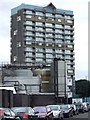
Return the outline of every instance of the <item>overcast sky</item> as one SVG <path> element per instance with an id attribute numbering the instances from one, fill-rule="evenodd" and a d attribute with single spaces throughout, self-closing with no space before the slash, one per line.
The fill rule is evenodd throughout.
<path id="1" fill-rule="evenodd" d="M 74 14 L 74 30 L 75 28 L 74 34 L 75 42 L 74 40 L 75 46 L 75 75 L 76 79 L 80 79 L 87 78 L 88 76 L 88 0 L 0 0 L 0 63 L 10 63 L 10 23 L 11 9 L 21 4 L 22 3 L 30 4 L 34 5 L 45 6 L 49 4 L 51 1 L 55 6 L 56 8 L 68 10 L 72 10 Z"/>

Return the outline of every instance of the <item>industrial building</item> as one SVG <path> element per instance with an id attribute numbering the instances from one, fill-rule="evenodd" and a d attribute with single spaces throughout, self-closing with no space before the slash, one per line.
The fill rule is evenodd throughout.
<path id="1" fill-rule="evenodd" d="M 12 83 L 17 89 L 16 90 L 20 93 L 20 92 L 25 93 L 25 92 L 29 94 L 32 93 L 38 93 L 36 94 L 45 93 L 54 93 L 56 97 L 64 97 L 71 98 L 73 95 L 75 88 L 75 69 L 74 38 L 74 16 L 73 11 L 69 10 L 65 10 L 56 8 L 56 7 L 51 3 L 46 6 L 38 6 L 26 4 L 20 4 L 22 5 L 16 7 L 11 10 L 11 59 L 11 63 L 10 65 L 2 66 L 2 68 L 0 74 L 1 78 L 3 84 L 9 85 Z M 17 87 L 17 83 L 18 85 L 18 89 Z"/>
<path id="2" fill-rule="evenodd" d="M 73 11 L 67 10 L 58 9 L 51 3 L 45 7 L 32 5 L 24 4 L 19 5 L 21 6 L 16 7 L 11 10 L 11 63 L 15 64 L 14 63 L 35 65 L 39 64 L 40 65 L 50 65 L 54 58 L 61 58 L 61 60 L 65 60 L 67 63 L 68 68 L 67 69 L 68 80 L 76 79 L 75 78 L 75 67 L 74 48 L 74 16 Z"/>

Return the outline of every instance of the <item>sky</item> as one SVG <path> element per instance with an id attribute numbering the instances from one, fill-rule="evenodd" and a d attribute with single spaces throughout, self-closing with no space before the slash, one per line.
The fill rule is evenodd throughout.
<path id="1" fill-rule="evenodd" d="M 28 4 L 42 6 L 46 6 L 51 2 L 53 3 L 55 7 L 59 9 L 72 10 L 74 15 L 74 35 L 75 51 L 74 49 L 75 55 L 75 78 L 76 80 L 83 79 L 88 79 L 88 2 L 90 1 L 86 0 L 0 0 L 0 63 L 10 63 L 10 30 L 10 23 L 11 9 L 18 6 L 19 5 L 23 3 Z"/>

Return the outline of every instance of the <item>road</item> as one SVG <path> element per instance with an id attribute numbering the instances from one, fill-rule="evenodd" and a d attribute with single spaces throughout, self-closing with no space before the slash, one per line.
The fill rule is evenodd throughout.
<path id="1" fill-rule="evenodd" d="M 86 112 L 86 113 L 81 114 L 73 116 L 74 117 L 69 118 L 65 118 L 65 120 L 90 120 L 90 112 Z"/>
<path id="2" fill-rule="evenodd" d="M 74 118 L 88 118 L 90 113 L 88 112 L 84 113 L 78 115 L 72 117 Z"/>

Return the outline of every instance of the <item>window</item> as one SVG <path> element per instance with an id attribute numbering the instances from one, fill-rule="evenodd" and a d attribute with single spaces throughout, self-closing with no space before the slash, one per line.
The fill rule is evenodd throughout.
<path id="1" fill-rule="evenodd" d="M 36 57 L 43 57 L 43 53 L 36 53 Z"/>
<path id="2" fill-rule="evenodd" d="M 28 52 L 26 52 L 26 57 L 32 57 L 32 53 Z"/>
<path id="3" fill-rule="evenodd" d="M 55 34 L 55 38 L 63 38 L 63 36 L 59 34 Z"/>
<path id="4" fill-rule="evenodd" d="M 26 15 L 26 18 L 32 18 L 32 16 L 30 15 Z"/>
<path id="5" fill-rule="evenodd" d="M 53 32 L 53 29 L 47 28 L 46 27 L 46 32 Z"/>
<path id="6" fill-rule="evenodd" d="M 32 11 L 28 10 L 26 10 L 26 14 L 32 14 Z"/>
<path id="7" fill-rule="evenodd" d="M 46 23 L 46 27 L 52 27 L 53 25 L 49 23 Z"/>
<path id="8" fill-rule="evenodd" d="M 53 34 L 49 33 L 46 33 L 46 37 L 53 37 Z"/>
<path id="9" fill-rule="evenodd" d="M 63 43 L 62 40 L 58 39 L 57 40 L 56 38 L 55 43 L 59 43 L 62 44 Z"/>
<path id="10" fill-rule="evenodd" d="M 29 51 L 33 52 L 33 49 L 29 47 L 27 47 L 26 46 L 25 51 Z"/>
<path id="11" fill-rule="evenodd" d="M 58 53 L 62 53 L 62 50 L 58 49 L 56 49 L 55 52 Z"/>
<path id="12" fill-rule="evenodd" d="M 36 58 L 36 62 L 41 62 L 39 61 L 43 62 L 43 59 L 41 58 Z"/>
<path id="13" fill-rule="evenodd" d="M 35 29 L 36 31 L 40 31 L 43 32 L 45 30 L 41 27 L 36 27 Z"/>
<path id="14" fill-rule="evenodd" d="M 70 34 L 71 32 L 69 30 L 65 30 L 65 34 Z"/>
<path id="15" fill-rule="evenodd" d="M 66 54 L 70 54 L 72 52 L 70 50 L 66 50 L 65 52 Z"/>
<path id="16" fill-rule="evenodd" d="M 42 26 L 44 24 L 41 22 L 36 22 L 36 26 Z"/>
<path id="17" fill-rule="evenodd" d="M 51 49 L 46 49 L 46 52 L 52 53 L 54 51 Z"/>
<path id="18" fill-rule="evenodd" d="M 25 62 L 33 62 L 31 58 L 25 58 Z"/>
<path id="19" fill-rule="evenodd" d="M 25 31 L 25 35 L 34 35 L 33 32 L 31 32 L 27 31 L 26 33 Z"/>
<path id="20" fill-rule="evenodd" d="M 33 38 L 28 36 L 26 36 L 25 39 L 25 41 L 29 41 L 33 40 Z"/>
<path id="21" fill-rule="evenodd" d="M 62 35 L 63 31 L 62 30 L 56 29 L 55 28 L 55 33 L 61 33 Z"/>
<path id="22" fill-rule="evenodd" d="M 46 13 L 47 18 L 48 17 L 52 17 L 53 16 L 52 13 Z"/>
<path id="23" fill-rule="evenodd" d="M 51 63 L 52 61 L 52 59 L 46 59 L 46 62 Z"/>
<path id="24" fill-rule="evenodd" d="M 73 45 L 67 45 L 68 48 L 73 48 Z"/>
<path id="25" fill-rule="evenodd" d="M 32 21 L 26 21 L 25 24 L 28 25 L 33 25 Z"/>
<path id="26" fill-rule="evenodd" d="M 73 21 L 69 20 L 66 21 L 69 23 L 73 23 Z"/>
<path id="27" fill-rule="evenodd" d="M 66 39 L 71 39 L 71 36 L 70 35 L 66 35 L 65 38 Z"/>
<path id="28" fill-rule="evenodd" d="M 65 59 L 71 59 L 70 55 L 65 55 Z"/>
<path id="29" fill-rule="evenodd" d="M 43 12 L 36 12 L 36 15 L 43 16 L 44 15 Z"/>
<path id="30" fill-rule="evenodd" d="M 30 41 L 26 41 L 25 44 L 27 45 L 31 45 L 33 43 Z"/>
<path id="31" fill-rule="evenodd" d="M 51 42 L 52 44 L 53 40 L 51 39 L 46 39 L 46 42 Z"/>
<path id="32" fill-rule="evenodd" d="M 73 70 L 68 70 L 68 73 L 73 73 Z"/>
<path id="33" fill-rule="evenodd" d="M 56 54 L 56 58 L 62 58 L 62 55 L 58 54 Z"/>
<path id="34" fill-rule="evenodd" d="M 71 44 L 74 43 L 70 40 L 66 40 L 66 42 L 70 44 L 71 42 Z"/>
<path id="35" fill-rule="evenodd" d="M 43 38 L 38 38 L 40 37 L 36 38 L 36 41 L 40 41 L 43 42 L 44 41 Z"/>
<path id="36" fill-rule="evenodd" d="M 53 58 L 53 55 L 51 54 L 46 54 L 46 58 Z"/>
<path id="37" fill-rule="evenodd" d="M 71 69 L 71 65 L 67 65 L 67 69 Z"/>
<path id="38" fill-rule="evenodd" d="M 66 25 L 65 24 L 65 28 L 70 28 L 70 26 Z"/>
<path id="39" fill-rule="evenodd" d="M 67 19 L 71 19 L 71 16 L 65 15 L 66 20 Z"/>
<path id="40" fill-rule="evenodd" d="M 55 17 L 58 18 L 63 18 L 63 16 L 59 14 L 56 14 Z"/>
<path id="41" fill-rule="evenodd" d="M 42 33 L 37 32 L 36 35 L 37 36 L 44 37 L 44 34 Z"/>
<path id="42" fill-rule="evenodd" d="M 58 24 L 55 24 L 55 28 L 63 28 L 63 26 Z"/>
<path id="43" fill-rule="evenodd" d="M 26 30 L 32 30 L 32 27 L 30 26 L 26 26 Z"/>
<path id="44" fill-rule="evenodd" d="M 43 49 L 39 48 L 36 48 L 36 52 L 43 52 Z"/>

